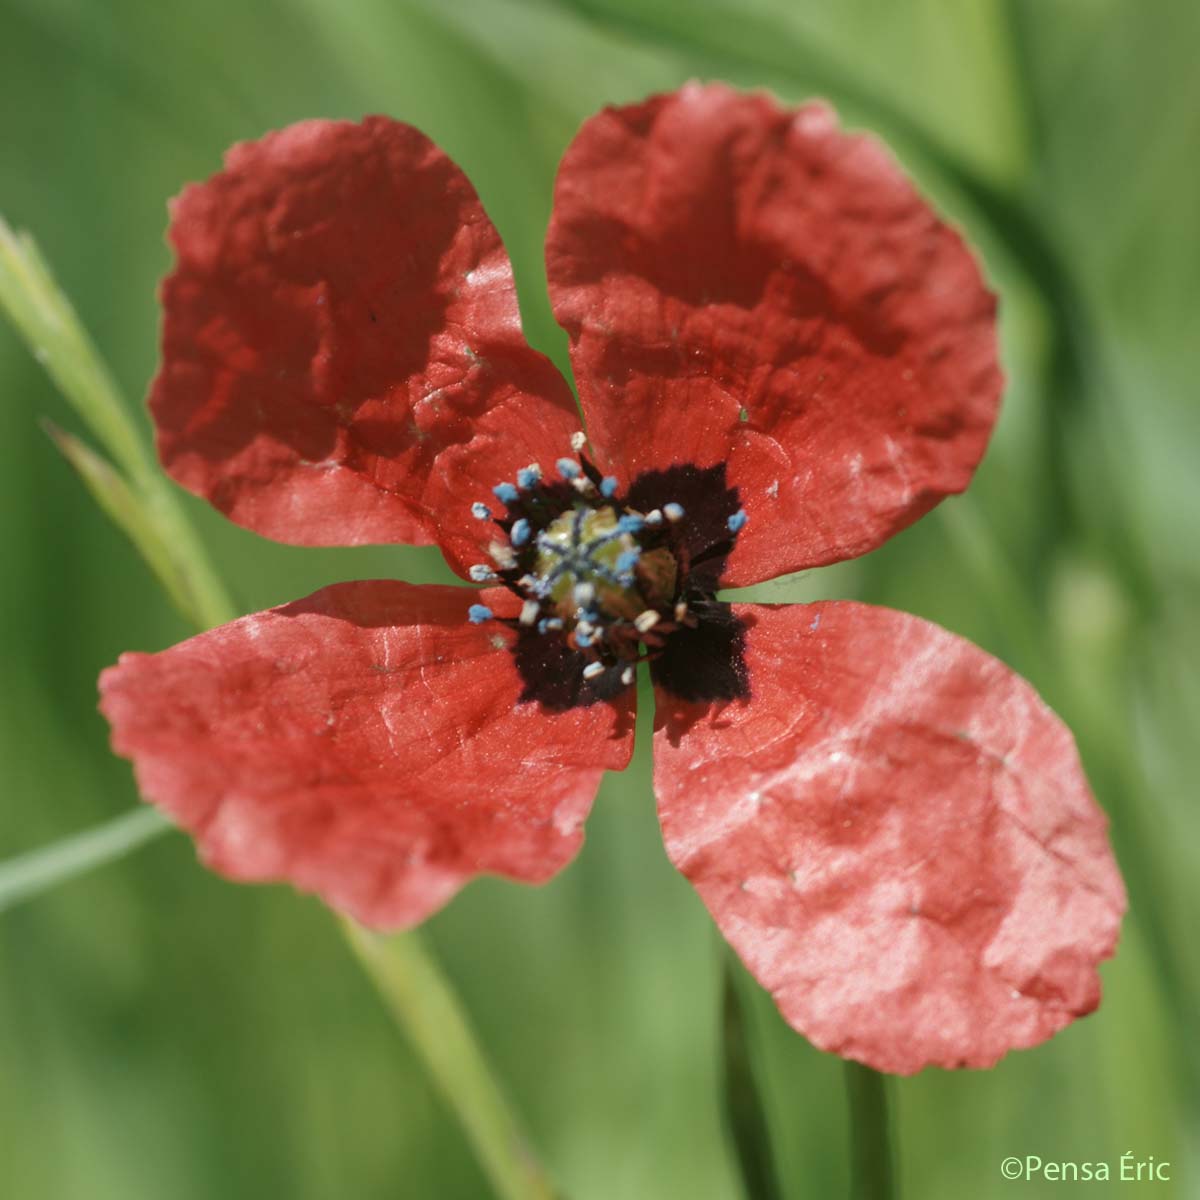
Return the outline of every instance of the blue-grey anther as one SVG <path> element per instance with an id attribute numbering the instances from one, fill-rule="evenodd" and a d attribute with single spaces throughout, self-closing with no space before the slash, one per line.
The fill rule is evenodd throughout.
<path id="1" fill-rule="evenodd" d="M 683 504 L 670 500 L 642 511 L 621 496 L 616 476 L 604 476 L 584 454 L 585 437 L 578 433 L 570 441 L 577 458 L 558 458 L 546 478 L 537 462 L 518 469 L 513 483 L 501 481 L 492 491 L 506 510 L 496 516 L 484 502 L 471 505 L 474 515 L 497 526 L 487 550 L 491 561 L 468 569 L 473 582 L 503 585 L 520 602 L 519 615 L 495 618 L 487 605 L 472 605 L 469 619 L 477 623 L 497 618 L 518 632 L 518 655 L 538 656 L 530 647 L 529 635 L 552 637 L 576 655 L 585 679 L 606 690 L 611 684 L 632 685 L 637 661 L 661 656 L 669 641 L 682 627 L 697 628 L 699 618 L 692 608 L 693 600 L 705 597 L 688 583 L 695 550 L 683 523 L 687 517 Z M 747 519 L 743 509 L 727 519 L 727 531 L 735 537 Z M 547 662 L 554 662 L 559 649 L 552 647 Z M 645 491 L 635 479 L 631 494 Z"/>

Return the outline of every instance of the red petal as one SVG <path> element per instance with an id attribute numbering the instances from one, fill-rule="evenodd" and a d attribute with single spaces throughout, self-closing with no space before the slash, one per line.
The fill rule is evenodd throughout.
<path id="1" fill-rule="evenodd" d="M 562 160 L 547 248 L 547 266 L 556 316 L 569 333 L 576 377 L 591 435 L 610 469 L 623 477 L 685 461 L 705 468 L 723 460 L 750 516 L 725 574 L 727 584 L 740 585 L 866 553 L 967 483 L 982 454 L 997 411 L 1001 380 L 995 359 L 994 302 L 960 236 L 939 221 L 875 138 L 841 134 L 831 111 L 819 103 L 786 112 L 764 94 L 742 95 L 723 85 L 692 85 L 633 107 L 606 110 L 586 123 Z"/>
<path id="2" fill-rule="evenodd" d="M 297 544 L 429 542 L 437 536 L 430 514 L 478 536 L 468 517 L 471 500 L 489 498 L 492 485 L 534 459 L 561 456 L 579 419 L 569 389 L 553 367 L 523 340 L 510 263 L 496 232 L 462 171 L 420 133 L 404 124 L 373 116 L 362 123 L 307 121 L 230 150 L 224 169 L 203 184 L 189 186 L 173 203 L 170 236 L 179 260 L 164 288 L 163 362 L 150 397 L 162 460 L 173 477 L 241 524 L 273 538 Z"/>
<path id="3" fill-rule="evenodd" d="M 582 841 L 582 827 L 603 770 L 626 765 L 632 746 L 632 691 L 621 702 L 552 715 L 516 702 L 521 686 L 506 645 L 512 635 L 496 623 L 467 624 L 466 607 L 481 594 L 467 589 L 415 586 L 397 582 L 362 582 L 331 586 L 302 601 L 241 619 L 155 655 L 128 654 L 101 676 L 102 709 L 112 725 L 114 750 L 134 760 L 141 792 L 195 836 L 207 864 L 237 880 L 288 880 L 370 926 L 410 926 L 441 906 L 470 878 L 487 871 L 530 882 L 544 882 L 572 859 Z"/>
<path id="4" fill-rule="evenodd" d="M 820 1047 L 890 1072 L 913 1073 L 925 1065 L 989 1067 L 1009 1049 L 1034 1045 L 1099 1004 L 1096 964 L 1113 952 L 1126 897 L 1105 835 L 1106 821 L 1087 788 L 1070 733 L 1024 680 L 971 644 L 915 617 L 854 602 L 792 606 L 734 606 L 746 623 L 751 699 L 713 712 L 658 694 L 654 783 L 669 857 L 696 887 L 722 931 L 792 1024 Z"/>

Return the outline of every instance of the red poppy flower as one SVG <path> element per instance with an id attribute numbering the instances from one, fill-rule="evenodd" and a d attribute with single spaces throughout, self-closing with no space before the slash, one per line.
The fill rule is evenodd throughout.
<path id="1" fill-rule="evenodd" d="M 861 604 L 728 605 L 716 591 L 866 553 L 967 483 L 984 450 L 999 402 L 992 300 L 962 239 L 935 217 L 878 141 L 842 133 L 821 104 L 785 112 L 767 97 L 697 84 L 587 121 L 561 163 L 546 256 L 554 312 L 569 334 L 588 442 L 567 383 L 523 341 L 509 260 L 473 189 L 449 159 L 413 128 L 385 119 L 305 122 L 231 150 L 223 171 L 175 200 L 170 234 L 179 261 L 164 287 L 163 363 L 149 398 L 167 471 L 241 525 L 292 544 L 438 543 L 455 570 L 484 589 L 357 581 L 231 623 L 156 655 L 128 654 L 100 680 L 116 751 L 133 759 L 143 793 L 193 834 L 208 865 L 237 880 L 288 880 L 372 927 L 412 926 L 480 872 L 542 882 L 572 860 L 602 771 L 624 767 L 632 750 L 635 663 L 648 657 L 657 702 L 654 781 L 668 853 L 790 1023 L 820 1046 L 889 1071 L 994 1063 L 1007 1049 L 1036 1043 L 1098 1003 L 1097 962 L 1112 952 L 1124 903 L 1123 888 L 1069 733 L 1022 679 L 972 645 L 918 618 Z"/>

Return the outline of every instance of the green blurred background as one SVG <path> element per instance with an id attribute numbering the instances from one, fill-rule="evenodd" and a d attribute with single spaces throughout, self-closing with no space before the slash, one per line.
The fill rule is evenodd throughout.
<path id="1" fill-rule="evenodd" d="M 1099 1013 L 987 1073 L 927 1073 L 894 1085 L 905 1195 L 926 1198 L 1051 1193 L 1057 1185 L 1003 1181 L 998 1164 L 1009 1154 L 1116 1163 L 1123 1152 L 1172 1162 L 1173 1183 L 1088 1185 L 1162 1197 L 1199 1195 L 1198 728 L 1200 724 L 1200 328 L 1200 6 L 1192 0 L 705 0 L 275 0 L 169 5 L 136 0 L 0 0 L 0 213 L 34 233 L 135 405 L 154 367 L 166 197 L 215 169 L 227 144 L 302 117 L 386 113 L 421 126 L 465 167 L 513 252 L 530 339 L 564 364 L 564 338 L 548 314 L 540 255 L 556 162 L 577 124 L 594 109 L 705 76 L 771 88 L 788 101 L 825 94 L 852 124 L 882 133 L 941 207 L 969 231 L 1002 298 L 1007 407 L 974 487 L 867 559 L 754 590 L 760 599 L 859 597 L 913 611 L 970 637 L 1029 676 L 1074 728 L 1130 886 L 1132 907 Z M 487 1187 L 462 1138 L 319 905 L 286 889 L 232 887 L 199 868 L 187 840 L 176 835 L 0 916 L 0 1198 L 18 1200 L 486 1197 Z M 580 859 L 547 888 L 475 883 L 427 927 L 540 1147 L 572 1200 L 730 1200 L 740 1194 L 721 1135 L 716 1090 L 717 941 L 701 904 L 665 861 L 654 816 L 644 741 L 632 770 L 605 782 Z M 158 650 L 190 632 L 38 428 L 40 416 L 82 430 L 8 326 L 0 324 L 0 536 L 3 544 L 0 859 L 127 810 L 136 800 L 127 766 L 108 755 L 94 677 L 124 649 Z M 848 1185 L 840 1064 L 790 1032 L 751 986 L 752 1036 L 789 1197 L 839 1195 Z M 336 580 L 389 574 L 427 582 L 446 578 L 435 551 L 305 551 L 268 544 L 187 502 L 243 611 L 285 601 Z"/>

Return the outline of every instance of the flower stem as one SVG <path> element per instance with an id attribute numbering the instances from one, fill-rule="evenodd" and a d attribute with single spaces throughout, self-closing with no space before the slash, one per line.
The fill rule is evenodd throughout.
<path id="1" fill-rule="evenodd" d="M 738 986 L 733 955 L 726 950 L 723 954 L 722 1014 L 721 1018 L 724 1116 L 733 1145 L 747 1200 L 782 1200 L 773 1161 L 768 1122 L 750 1058 L 745 1009 Z"/>
<path id="2" fill-rule="evenodd" d="M 528 1145 L 512 1108 L 507 1102 L 460 1003 L 448 981 L 415 931 L 384 938 L 369 932 L 349 921 L 341 922 L 345 936 L 398 1023 L 406 1029 L 432 1080 L 458 1117 L 498 1196 L 506 1200 L 552 1200 L 557 1194 Z"/>
<path id="3" fill-rule="evenodd" d="M 856 1200 L 894 1200 L 896 1193 L 890 1140 L 886 1078 L 870 1068 L 848 1060 L 844 1065 L 847 1094 L 849 1105 L 852 1174 L 851 1196 Z"/>
<path id="4" fill-rule="evenodd" d="M 174 826 L 155 809 L 141 807 L 83 832 L 66 837 L 47 846 L 0 863 L 0 912 L 77 876 L 121 857 Z"/>

